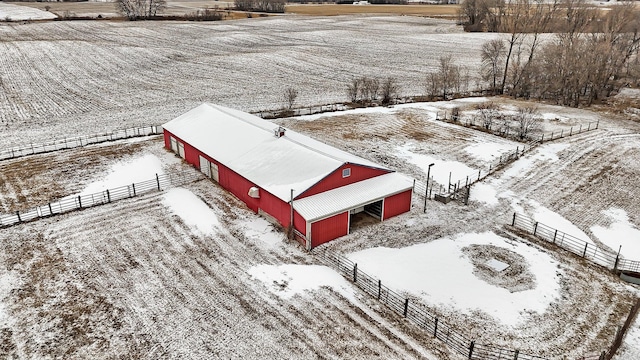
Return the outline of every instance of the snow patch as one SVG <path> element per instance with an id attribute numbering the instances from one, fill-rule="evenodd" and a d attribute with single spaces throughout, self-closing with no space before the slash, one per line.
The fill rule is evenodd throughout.
<path id="1" fill-rule="evenodd" d="M 165 192 L 163 196 L 162 203 L 181 219 L 187 225 L 195 232 L 207 235 L 214 235 L 220 228 L 220 224 L 217 216 L 212 209 L 207 206 L 204 202 L 189 190 L 181 188 L 172 188 Z"/>
<path id="2" fill-rule="evenodd" d="M 339 274 L 329 267 L 317 265 L 299 265 L 295 264 L 273 265 L 262 264 L 251 267 L 248 271 L 249 275 L 263 282 L 268 288 L 272 292 L 284 299 L 289 299 L 297 294 L 303 294 L 308 291 L 319 289 L 321 287 L 330 287 L 332 288 L 350 300 L 355 301 L 353 290 L 348 282 Z"/>
<path id="3" fill-rule="evenodd" d="M 481 202 L 491 206 L 496 205 L 499 203 L 497 194 L 497 190 L 491 185 L 483 182 L 479 182 L 474 184 L 471 188 L 469 199 L 472 201 Z"/>
<path id="4" fill-rule="evenodd" d="M 524 177 L 529 171 L 533 169 L 534 165 L 539 162 L 544 163 L 551 163 L 559 161 L 558 153 L 568 148 L 569 144 L 559 144 L 548 144 L 540 146 L 535 149 L 535 153 L 532 155 L 523 157 L 514 162 L 504 173 L 501 177 L 502 178 Z"/>
<path id="5" fill-rule="evenodd" d="M 595 226 L 591 227 L 592 233 L 603 243 L 617 252 L 621 244 L 621 253 L 624 257 L 636 260 L 640 260 L 640 230 L 635 227 L 629 220 L 628 214 L 624 210 L 617 208 L 611 208 L 602 212 L 605 215 L 610 218 L 613 222 L 609 227 Z"/>
<path id="6" fill-rule="evenodd" d="M 378 247 L 347 255 L 366 273 L 379 278 L 383 284 L 400 291 L 405 291 L 420 297 L 427 303 L 440 306 L 451 306 L 467 314 L 475 310 L 483 311 L 507 326 L 514 326 L 523 321 L 529 312 L 543 313 L 552 301 L 558 298 L 560 289 L 559 264 L 548 255 L 530 246 L 503 238 L 491 232 L 476 234 L 462 234 L 452 238 L 443 238 L 427 243 L 397 249 Z M 535 276 L 536 287 L 532 289 L 513 293 L 506 289 L 489 284 L 473 274 L 474 267 L 471 261 L 462 250 L 472 244 L 491 245 L 506 248 L 523 256 L 527 260 L 529 269 Z"/>
<path id="7" fill-rule="evenodd" d="M 451 173 L 451 182 L 457 181 L 471 175 L 476 174 L 477 176 L 477 170 L 473 169 L 462 163 L 455 161 L 451 161 L 441 160 L 431 156 L 412 152 L 411 149 L 413 148 L 411 144 L 406 144 L 401 146 L 396 147 L 397 155 L 404 158 L 409 162 L 421 168 L 425 175 L 428 173 L 428 168 L 429 164 L 435 164 L 431 168 L 430 174 L 434 181 L 441 185 L 445 185 L 449 184 L 449 177 Z"/>
<path id="8" fill-rule="evenodd" d="M 554 229 L 556 229 L 591 244 L 595 244 L 588 235 L 579 228 L 556 212 L 552 211 L 533 200 L 529 200 L 528 203 L 534 208 L 533 213 L 533 217 L 536 221 Z"/>
<path id="9" fill-rule="evenodd" d="M 467 146 L 464 150 L 472 156 L 477 159 L 482 161 L 489 162 L 496 160 L 502 155 L 516 150 L 516 148 L 509 144 L 499 143 L 475 143 L 475 144 Z"/>
<path id="10" fill-rule="evenodd" d="M 152 180 L 156 174 L 160 174 L 164 173 L 162 167 L 162 161 L 156 156 L 151 154 L 147 154 L 127 161 L 117 163 L 112 166 L 108 174 L 104 179 L 90 184 L 82 191 L 80 195 L 92 194 L 119 187 L 130 185 L 134 183 Z"/>
<path id="11" fill-rule="evenodd" d="M 283 239 L 283 233 L 275 229 L 274 229 L 273 225 L 261 217 L 254 217 L 253 219 L 246 221 L 242 223 L 244 229 L 246 237 L 253 240 L 258 240 L 270 246 L 275 246 L 281 243 Z"/>
<path id="12" fill-rule="evenodd" d="M 17 278 L 9 272 L 4 273 L 0 274 L 0 328 L 2 328 L 10 325 L 10 317 L 7 308 L 6 299 L 10 293 L 12 289 L 17 288 Z"/>

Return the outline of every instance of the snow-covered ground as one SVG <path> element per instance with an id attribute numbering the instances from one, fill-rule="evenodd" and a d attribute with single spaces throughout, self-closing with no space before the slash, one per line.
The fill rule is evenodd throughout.
<path id="1" fill-rule="evenodd" d="M 543 314 L 549 305 L 560 297 L 560 281 L 559 264 L 548 255 L 523 243 L 512 241 L 490 232 L 472 234 L 462 234 L 452 238 L 442 238 L 430 242 L 397 249 L 376 247 L 347 255 L 365 272 L 380 279 L 384 284 L 400 291 L 412 293 L 423 299 L 425 303 L 441 307 L 451 307 L 467 315 L 479 310 L 488 314 L 497 319 L 502 325 L 513 326 L 524 321 L 523 317 L 531 313 Z M 471 246 L 486 246 L 488 245 L 502 248 L 508 251 L 521 255 L 523 264 L 513 264 L 527 267 L 532 278 L 525 279 L 532 284 L 525 290 L 515 291 L 489 283 L 475 275 L 476 268 L 481 265 L 474 262 L 475 253 L 468 254 L 464 251 Z M 491 269 L 497 273 L 502 272 Z"/>
<path id="2" fill-rule="evenodd" d="M 10 21 L 33 20 L 43 20 L 54 19 L 58 17 L 56 15 L 49 12 L 30 7 L 0 2 L 0 21 Z"/>
<path id="3" fill-rule="evenodd" d="M 179 188 L 1 230 L 0 264 L 0 346 L 23 358 L 121 356 L 145 358 L 175 357 L 270 358 L 409 358 L 459 359 L 442 344 L 404 322 L 320 263 L 212 182 L 202 181 Z M 600 130 L 544 144 L 472 188 L 470 204 L 429 202 L 424 213 L 422 198 L 415 198 L 411 213 L 354 230 L 350 235 L 319 248 L 358 257 L 359 266 L 413 299 L 423 301 L 434 313 L 476 341 L 559 359 L 597 353 L 608 346 L 637 292 L 607 273 L 567 254 L 523 241 L 506 226 L 515 210 L 578 237 L 617 249 L 621 233 L 627 240 L 622 249 L 634 249 L 640 218 L 638 179 L 640 175 L 640 125 L 607 114 L 541 105 L 545 131 L 559 130 L 601 119 Z M 464 34 L 450 22 L 418 18 L 365 16 L 325 18 L 273 18 L 221 23 L 84 23 L 5 24 L 0 27 L 1 79 L 6 91 L 0 94 L 0 144 L 7 146 L 166 121 L 206 100 L 250 111 L 281 107 L 283 90 L 294 83 L 300 92 L 300 106 L 345 101 L 345 86 L 354 76 L 395 76 L 407 94 L 422 94 L 424 74 L 435 66 L 438 55 L 454 52 L 461 63 L 476 67 L 481 44 L 496 34 Z M 508 99 L 479 98 L 355 110 L 295 119 L 279 119 L 279 123 L 424 181 L 427 165 L 436 161 L 431 173 L 439 179 L 457 167 L 474 172 L 521 143 L 435 120 L 437 113 L 459 107 L 470 113 L 478 102 L 498 101 L 507 112 L 522 104 Z M 141 158 L 140 174 L 176 168 L 195 172 L 163 149 L 160 137 L 137 143 L 120 142 L 0 162 L 0 204 L 3 212 L 45 203 L 52 198 L 77 193 L 98 181 L 105 187 L 119 179 L 128 184 L 139 170 L 125 167 Z M 638 325 L 625 344 L 633 350 Z M 501 263 L 510 265 L 500 272 L 492 268 Z M 394 270 L 376 273 L 381 265 Z M 483 295 L 468 296 L 467 289 Z"/>

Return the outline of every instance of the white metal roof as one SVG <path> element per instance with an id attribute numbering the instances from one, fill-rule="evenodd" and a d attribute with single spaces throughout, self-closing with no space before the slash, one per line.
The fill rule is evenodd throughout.
<path id="1" fill-rule="evenodd" d="M 407 190 L 413 188 L 413 180 L 399 173 L 389 173 L 358 182 L 294 201 L 294 209 L 304 218 L 309 222 L 313 222 L 325 218 L 378 201 L 388 196 L 396 194 Z"/>
<path id="2" fill-rule="evenodd" d="M 247 113 L 217 105 L 205 103 L 164 124 L 163 128 L 272 194 L 285 201 L 290 201 L 290 190 L 294 188 L 294 194 L 300 194 L 347 162 L 382 169 L 386 168 L 370 161 L 348 153 L 287 129 L 284 136 L 279 138 L 273 134 L 278 125 Z"/>

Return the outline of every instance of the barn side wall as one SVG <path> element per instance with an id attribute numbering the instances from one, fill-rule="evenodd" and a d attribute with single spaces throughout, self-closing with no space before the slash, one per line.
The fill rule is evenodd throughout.
<path id="1" fill-rule="evenodd" d="M 259 200 L 248 196 L 249 188 L 258 186 L 227 167 L 223 164 L 203 153 L 178 137 L 165 130 L 164 136 L 165 147 L 171 151 L 170 136 L 184 145 L 185 155 L 185 160 L 196 168 L 200 169 L 200 161 L 199 156 L 202 156 L 212 163 L 218 165 L 219 185 L 230 192 L 247 205 L 248 208 L 257 213 L 260 208 L 279 222 L 282 227 L 287 228 L 290 223 L 290 207 L 289 203 L 285 202 L 261 188 L 259 189 L 260 196 Z M 296 211 L 294 214 L 294 224 L 297 230 L 304 235 L 306 235 L 306 222 Z"/>
<path id="2" fill-rule="evenodd" d="M 298 196 L 296 196 L 296 199 L 300 199 L 343 186 L 347 185 L 371 178 L 388 173 L 391 171 L 353 164 L 345 164 L 321 180 Z M 351 175 L 343 179 L 342 173 L 345 168 L 351 168 Z"/>
<path id="3" fill-rule="evenodd" d="M 338 214 L 328 218 L 315 222 L 311 224 L 311 241 L 312 248 L 316 247 L 322 244 L 348 234 L 349 228 L 349 211 Z"/>
<path id="4" fill-rule="evenodd" d="M 410 211 L 411 207 L 412 189 L 407 190 L 407 191 L 393 195 L 388 197 L 384 199 L 383 219 L 385 220 L 394 216 Z"/>

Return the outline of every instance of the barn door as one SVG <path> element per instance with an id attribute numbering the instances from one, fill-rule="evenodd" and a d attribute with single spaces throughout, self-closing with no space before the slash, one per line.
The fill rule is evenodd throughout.
<path id="1" fill-rule="evenodd" d="M 199 156 L 200 164 L 200 169 L 207 177 L 211 177 L 211 172 L 210 163 L 207 159 L 202 156 Z"/>
<path id="2" fill-rule="evenodd" d="M 185 158 L 185 154 L 184 145 L 183 143 L 178 142 L 178 153 L 180 156 L 180 157 L 184 159 Z"/>
<path id="3" fill-rule="evenodd" d="M 178 144 L 176 139 L 172 137 L 170 137 L 170 143 L 171 149 L 174 153 L 178 153 Z"/>
<path id="4" fill-rule="evenodd" d="M 213 163 L 210 163 L 210 177 L 217 182 L 219 182 L 219 175 L 218 168 L 217 164 Z"/>

